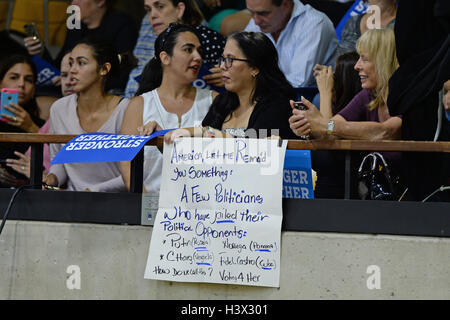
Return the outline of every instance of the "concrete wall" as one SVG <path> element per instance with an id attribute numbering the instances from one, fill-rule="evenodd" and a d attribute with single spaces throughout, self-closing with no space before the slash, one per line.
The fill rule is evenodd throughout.
<path id="1" fill-rule="evenodd" d="M 183 283 L 147 280 L 143 278 L 152 228 L 148 227 L 8 221 L 0 238 L 0 299 L 450 299 L 450 239 L 347 234 L 282 232 L 281 274 L 280 289 L 229 285 Z M 79 265 L 81 273 L 81 289 L 69 290 L 65 284 L 70 274 L 66 272 L 69 265 Z M 367 273 L 367 267 L 377 265 L 380 271 L 381 289 L 367 289 L 367 279 L 372 275 Z"/>

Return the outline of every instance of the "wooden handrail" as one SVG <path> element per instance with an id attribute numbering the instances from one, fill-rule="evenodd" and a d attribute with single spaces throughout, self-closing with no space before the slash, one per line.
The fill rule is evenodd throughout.
<path id="1" fill-rule="evenodd" d="M 390 140 L 378 141 L 356 140 L 312 140 L 308 141 L 300 140 L 288 140 L 288 149 L 307 150 L 351 150 L 358 151 L 390 151 L 413 152 L 427 152 L 450 153 L 450 142 L 414 141 Z M 63 135 L 47 134 L 25 133 L 0 133 L 0 142 L 29 143 L 67 143 L 77 135 Z M 159 138 L 148 141 L 147 145 L 156 145 L 161 147 L 163 143 L 163 139 Z"/>
<path id="2" fill-rule="evenodd" d="M 359 140 L 313 140 L 309 141 L 293 140 L 289 140 L 288 145 L 288 149 L 325 150 L 338 150 L 361 151 L 388 151 L 411 152 L 427 152 L 450 153 L 450 142 L 445 142 L 441 141 L 437 142 L 427 141 L 414 141 L 392 140 L 375 141 Z"/>

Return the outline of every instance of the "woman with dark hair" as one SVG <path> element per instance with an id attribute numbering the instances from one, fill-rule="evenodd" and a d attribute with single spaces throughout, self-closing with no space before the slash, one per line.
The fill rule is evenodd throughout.
<path id="1" fill-rule="evenodd" d="M 15 115 L 4 114 L 0 119 L 0 132 L 36 133 L 45 122 L 40 116 L 39 109 L 35 97 L 35 83 L 37 79 L 37 72 L 34 64 L 29 57 L 21 55 L 14 55 L 9 57 L 2 59 L 0 66 L 0 89 L 7 88 L 18 90 L 18 104 L 11 103 L 4 108 Z M 22 184 L 19 180 L 23 180 L 27 178 L 9 169 L 1 167 L 0 178 L 0 184 L 3 186 Z M 2 143 L 0 147 L 0 159 L 14 158 L 14 151 L 25 152 L 29 145 L 26 144 Z"/>
<path id="2" fill-rule="evenodd" d="M 172 23 L 179 23 L 191 26 L 195 29 L 203 50 L 202 56 L 203 62 L 203 70 L 199 74 L 200 78 L 202 74 L 209 73 L 210 67 L 213 72 L 216 68 L 214 66 L 222 53 L 225 43 L 225 38 L 219 33 L 203 25 L 202 26 L 203 16 L 198 7 L 195 0 L 145 0 L 145 9 L 147 12 L 147 17 L 150 22 L 152 31 L 157 35 L 161 34 Z M 149 53 L 143 57 L 141 56 L 138 66 L 130 74 L 125 94 L 128 97 L 137 96 L 147 91 L 142 89 L 137 92 L 138 82 L 146 82 L 142 79 L 146 76 L 147 70 L 143 67 L 153 55 L 152 50 L 152 46 L 155 40 L 151 38 L 143 45 Z M 206 80 L 200 79 L 193 84 L 201 88 L 207 88 Z M 212 85 L 223 85 L 220 78 L 209 83 Z"/>
<path id="3" fill-rule="evenodd" d="M 145 6 L 153 31 L 158 35 L 166 29 L 172 23 L 179 23 L 190 26 L 196 29 L 200 41 L 205 51 L 203 58 L 204 62 L 209 63 L 216 63 L 223 49 L 225 41 L 222 35 L 202 25 L 204 18 L 197 5 L 195 0 L 145 0 Z"/>
<path id="4" fill-rule="evenodd" d="M 15 55 L 3 60 L 0 67 L 0 77 L 1 81 L 0 85 L 1 89 L 6 88 L 19 89 L 18 104 L 11 104 L 5 108 L 15 114 L 16 116 L 3 115 L 2 122 L 0 125 L 0 132 L 24 132 L 33 133 L 37 132 L 44 122 L 39 116 L 39 109 L 35 97 L 35 82 L 37 79 L 37 73 L 36 68 L 33 62 L 29 57 L 21 55 Z M 7 127 L 3 126 L 6 123 Z"/>
<path id="5" fill-rule="evenodd" d="M 119 133 L 121 127 L 123 116 L 130 100 L 107 93 L 109 79 L 114 77 L 119 72 L 121 65 L 125 64 L 111 44 L 95 37 L 89 37 L 81 41 L 71 52 L 69 60 L 70 69 L 69 73 L 71 89 L 77 93 L 60 99 L 52 105 L 50 117 L 50 133 L 57 134 L 81 134 L 90 132 Z M 78 191 L 106 191 L 110 192 L 126 190 L 121 177 L 119 165 L 117 162 L 103 162 L 101 163 L 80 163 L 58 164 L 52 165 L 44 182 L 48 185 L 54 187 L 59 187 L 67 184 L 67 189 Z M 63 146 L 58 144 L 50 144 L 50 151 L 52 159 Z"/>
<path id="6" fill-rule="evenodd" d="M 148 63 L 146 75 L 141 81 L 141 92 L 146 92 L 132 100 L 125 114 L 121 134 L 145 134 L 153 132 L 154 128 L 163 129 L 168 129 L 193 126 L 200 123 L 207 113 L 208 109 L 217 93 L 207 89 L 200 89 L 189 85 L 196 79 L 202 63 L 202 48 L 195 29 L 186 25 L 172 24 L 159 35 L 155 43 L 155 57 Z M 145 147 L 144 160 L 144 189 L 148 192 L 159 192 L 160 180 L 162 169 L 162 156 L 156 147 Z M 122 162 L 121 166 L 123 178 L 128 187 L 130 182 L 130 162 Z M 141 128 L 145 122 L 145 129 Z"/>
<path id="7" fill-rule="evenodd" d="M 316 65 L 314 73 L 319 91 L 318 97 L 314 98 L 315 101 L 319 97 L 320 113 L 327 118 L 331 118 L 340 111 L 362 90 L 360 78 L 354 67 L 359 59 L 359 54 L 356 52 L 350 52 L 342 55 L 337 58 L 334 74 L 331 67 Z M 311 159 L 312 167 L 317 173 L 317 177 L 316 186 L 314 192 L 314 197 L 319 198 L 340 199 L 344 198 L 345 190 L 345 153 L 337 151 L 321 150 L 311 152 Z M 351 196 L 353 199 L 357 197 L 356 191 L 353 187 Z"/>
<path id="8" fill-rule="evenodd" d="M 357 71 L 353 68 L 359 59 L 359 55 L 356 51 L 346 53 L 338 57 L 336 61 L 335 71 L 333 72 L 331 66 L 316 65 L 314 69 L 314 74 L 318 88 L 319 94 L 314 98 L 313 103 L 320 106 L 321 113 L 325 116 L 330 118 L 341 110 L 352 100 L 354 96 L 362 90 L 360 78 Z"/>
<path id="9" fill-rule="evenodd" d="M 296 96 L 295 91 L 279 68 L 277 51 L 269 38 L 262 33 L 244 32 L 239 32 L 231 35 L 227 40 L 223 54 L 219 61 L 222 77 L 227 91 L 219 95 L 214 101 L 208 113 L 202 123 L 208 136 L 222 137 L 227 136 L 268 137 L 272 135 L 279 136 L 284 139 L 296 138 L 289 127 L 288 120 L 291 114 L 289 100 Z M 191 128 L 186 130 L 178 130 L 167 137 L 170 141 L 179 136 L 199 134 Z"/>

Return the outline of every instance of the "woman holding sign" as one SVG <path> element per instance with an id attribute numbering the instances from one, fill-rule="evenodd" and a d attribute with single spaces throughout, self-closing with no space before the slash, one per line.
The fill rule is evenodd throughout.
<path id="1" fill-rule="evenodd" d="M 91 132 L 99 132 L 115 134 L 119 133 L 125 111 L 130 100 L 107 93 L 108 80 L 117 75 L 126 58 L 118 55 L 112 45 L 96 37 L 88 37 L 79 43 L 71 52 L 69 60 L 70 69 L 69 73 L 72 89 L 76 93 L 60 99 L 52 105 L 50 117 L 50 133 L 59 134 L 81 134 Z M 77 163 L 55 164 L 50 167 L 49 173 L 44 181 L 49 187 L 59 187 L 67 184 L 67 189 L 79 191 L 106 191 L 110 192 L 126 190 L 121 177 L 118 162 L 102 162 L 100 163 Z M 51 157 L 54 158 L 63 145 L 50 144 Z"/>
<path id="2" fill-rule="evenodd" d="M 199 89 L 190 85 L 196 79 L 202 64 L 202 49 L 199 38 L 194 28 L 184 25 L 172 24 L 159 35 L 155 43 L 155 55 L 146 68 L 149 72 L 141 80 L 141 85 L 149 91 L 133 99 L 130 104 L 125 114 L 121 133 L 135 135 L 141 133 L 147 134 L 153 132 L 155 128 L 160 129 L 169 129 L 194 126 L 202 121 L 208 111 L 209 107 L 217 93 L 207 89 Z M 162 170 L 162 156 L 155 146 L 145 147 L 144 176 L 144 187 L 147 192 L 159 192 L 161 174 Z M 125 183 L 129 188 L 130 182 L 130 162 L 121 162 L 122 173 Z M 145 129 L 141 128 L 145 122 Z"/>

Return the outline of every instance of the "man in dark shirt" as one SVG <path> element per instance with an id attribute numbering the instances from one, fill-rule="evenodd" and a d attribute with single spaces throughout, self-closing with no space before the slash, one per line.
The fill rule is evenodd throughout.
<path id="1" fill-rule="evenodd" d="M 444 84 L 450 77 L 450 2 L 446 0 L 403 0 L 399 2 L 395 31 L 397 55 L 400 67 L 391 78 L 389 84 L 389 95 L 387 103 L 391 115 L 403 114 L 402 140 L 430 141 L 435 138 L 438 125 L 439 92 Z M 440 186 L 447 184 L 450 178 L 450 155 L 443 153 L 424 153 L 408 152 L 403 155 L 409 192 L 409 199 L 419 201 L 424 199 Z M 437 140 L 444 141 L 450 141 L 449 124 L 444 120 Z M 429 200 L 444 201 L 450 201 L 450 192 L 439 192 Z"/>

